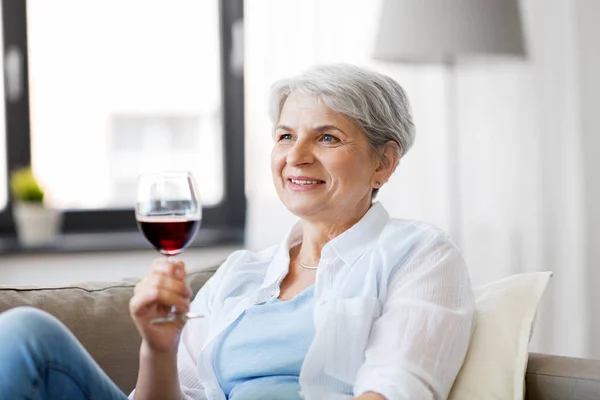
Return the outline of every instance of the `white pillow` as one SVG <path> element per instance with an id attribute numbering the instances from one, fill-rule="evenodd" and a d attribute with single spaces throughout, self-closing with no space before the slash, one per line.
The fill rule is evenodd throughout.
<path id="1" fill-rule="evenodd" d="M 492 399 L 521 400 L 524 396 L 524 380 L 529 353 L 528 348 L 538 305 L 552 272 L 534 272 L 514 275 L 482 286 L 475 287 L 476 313 L 475 327 L 464 363 L 455 381 L 449 397 L 450 400 L 483 400 Z"/>

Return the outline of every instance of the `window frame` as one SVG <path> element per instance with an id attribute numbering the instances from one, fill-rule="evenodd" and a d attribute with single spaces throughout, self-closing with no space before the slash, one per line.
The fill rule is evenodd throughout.
<path id="1" fill-rule="evenodd" d="M 233 38 L 232 30 L 235 22 L 243 19 L 243 0 L 219 0 L 219 18 L 223 124 L 223 175 L 224 181 L 222 202 L 212 207 L 203 207 L 203 219 L 195 246 L 225 242 L 230 243 L 243 243 L 246 214 L 245 180 L 244 175 L 244 81 L 243 74 L 236 73 L 231 66 Z M 3 51 L 16 47 L 21 51 L 23 62 L 23 93 L 20 99 L 10 100 L 5 93 L 7 169 L 8 174 L 16 168 L 30 164 L 31 157 L 27 24 L 27 1 L 2 0 Z M 63 234 L 137 232 L 133 206 L 127 209 L 65 210 L 62 230 Z M 16 239 L 16 230 L 12 214 L 12 200 L 9 192 L 8 201 L 5 209 L 0 211 L 0 238 Z"/>

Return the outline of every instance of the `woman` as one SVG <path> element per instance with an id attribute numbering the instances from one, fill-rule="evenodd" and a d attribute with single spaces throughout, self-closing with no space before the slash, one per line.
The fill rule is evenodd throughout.
<path id="1" fill-rule="evenodd" d="M 130 306 L 131 315 L 143 339 L 140 354 L 140 367 L 136 389 L 129 398 L 140 399 L 342 399 L 381 400 L 446 398 L 464 359 L 473 325 L 474 299 L 467 272 L 461 254 L 442 231 L 423 223 L 390 218 L 382 205 L 372 200 L 388 180 L 414 140 L 414 129 L 405 92 L 394 80 L 377 73 L 349 65 L 334 65 L 314 68 L 299 76 L 276 83 L 272 89 L 273 146 L 271 164 L 274 185 L 283 204 L 300 219 L 279 245 L 260 252 L 238 251 L 231 255 L 190 304 L 191 291 L 185 282 L 184 264 L 156 261 L 150 274 L 137 285 Z M 30 310 L 20 313 L 36 314 L 56 336 L 81 375 L 61 384 L 79 389 L 81 398 L 120 398 L 124 397 L 55 321 Z M 180 310 L 203 314 L 205 318 L 189 321 L 183 330 L 182 324 L 153 325 L 148 321 L 166 312 L 172 303 Z M 30 377 L 48 386 L 56 385 L 46 372 L 29 371 Z M 19 359 L 43 358 L 34 347 Z M 23 349 L 27 339 L 12 338 L 16 349 Z M 12 320 L 28 320 L 14 311 Z M 28 368 L 24 360 L 14 368 Z"/>

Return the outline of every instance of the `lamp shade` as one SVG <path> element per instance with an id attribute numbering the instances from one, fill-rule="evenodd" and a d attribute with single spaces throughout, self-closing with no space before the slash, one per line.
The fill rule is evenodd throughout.
<path id="1" fill-rule="evenodd" d="M 374 58 L 379 60 L 413 62 L 451 62 L 463 56 L 496 55 L 524 57 L 525 53 L 519 7 L 516 0 L 384 0 L 374 48 Z"/>

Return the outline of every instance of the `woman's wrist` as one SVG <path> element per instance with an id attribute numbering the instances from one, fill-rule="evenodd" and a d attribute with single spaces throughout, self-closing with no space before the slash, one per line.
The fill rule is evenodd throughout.
<path id="1" fill-rule="evenodd" d="M 156 349 L 152 346 L 146 340 L 142 340 L 140 351 L 140 356 L 143 358 L 165 358 L 163 359 L 172 358 L 176 358 L 177 355 L 178 345 L 174 345 L 171 349 L 164 351 Z"/>
<path id="2" fill-rule="evenodd" d="M 140 364 L 136 388 L 136 399 L 158 399 L 162 400 L 167 399 L 181 399 L 182 397 L 178 378 L 177 361 L 177 352 L 172 352 L 156 351 L 143 340 L 140 350 Z"/>

